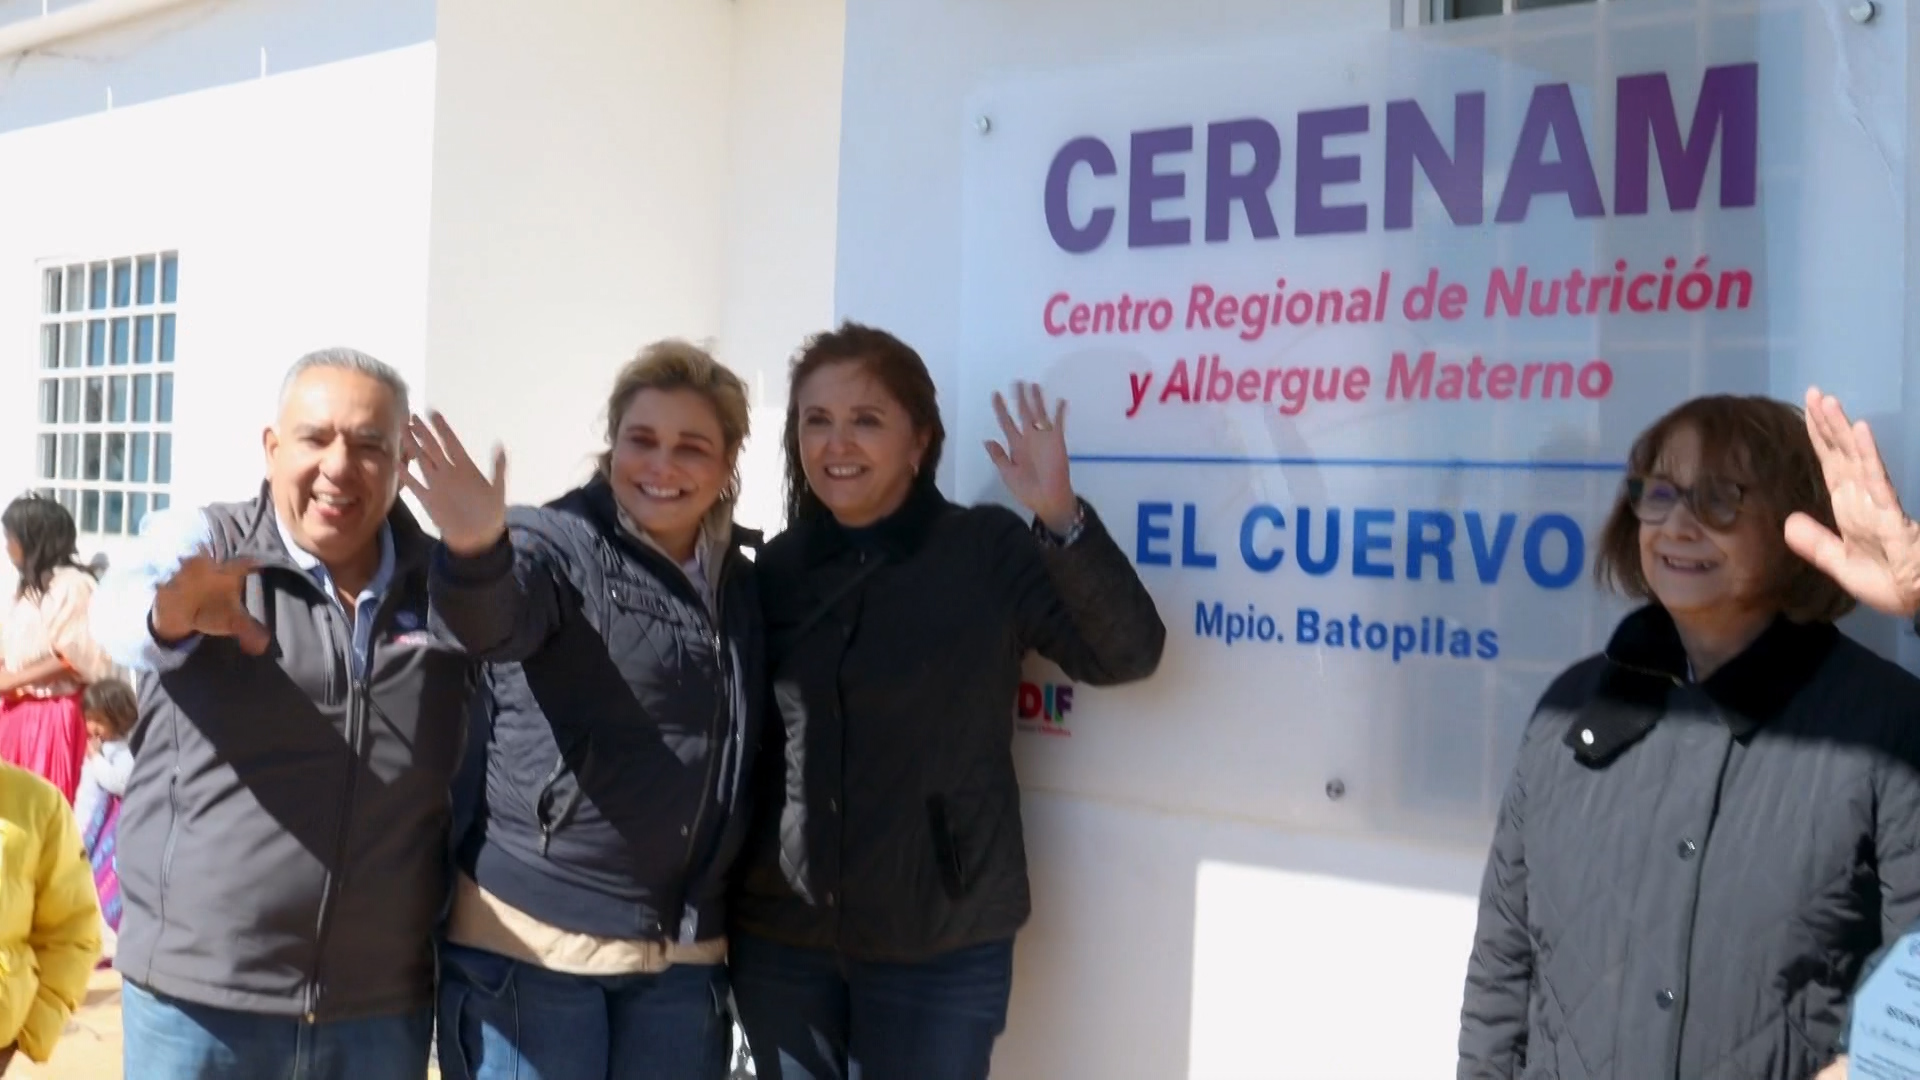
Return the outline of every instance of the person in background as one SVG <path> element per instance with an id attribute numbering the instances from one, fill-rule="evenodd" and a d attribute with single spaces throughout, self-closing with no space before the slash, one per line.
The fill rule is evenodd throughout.
<path id="1" fill-rule="evenodd" d="M 0 516 L 10 559 L 19 575 L 15 599 L 0 630 L 0 759 L 43 776 L 72 803 L 86 753 L 86 734 L 78 695 L 88 682 L 112 674 L 112 661 L 94 641 L 89 630 L 89 613 L 96 586 L 94 574 L 77 559 L 77 530 L 72 516 L 57 502 L 34 494 L 14 500 Z"/>
<path id="2" fill-rule="evenodd" d="M 436 617 L 488 667 L 489 726 L 485 799 L 458 849 L 459 874 L 442 950 L 439 1055 L 447 1080 L 724 1080 L 730 1049 L 724 910 L 727 876 L 743 834 L 742 799 L 764 695 L 763 640 L 754 565 L 741 549 L 758 547 L 758 536 L 733 524 L 738 456 L 749 432 L 748 390 L 736 375 L 693 344 L 667 340 L 647 347 L 618 373 L 605 407 L 607 447 L 590 482 L 543 507 L 506 509 L 502 456 L 484 474 L 442 418 L 415 424 L 412 489 L 442 534 L 430 586 Z"/>
<path id="3" fill-rule="evenodd" d="M 479 666 L 428 630 L 428 564 L 435 545 L 397 498 L 409 409 L 406 383 L 391 367 L 355 349 L 326 349 L 300 358 L 282 382 L 277 419 L 262 434 L 266 479 L 252 499 L 150 514 L 137 547 L 110 570 L 94 607 L 94 630 L 121 664 L 142 672 L 133 769 L 120 815 L 117 864 L 125 912 L 114 961 L 124 977 L 122 1007 L 126 1075 L 144 1080 L 420 1080 L 428 1073 L 435 978 L 433 935 L 448 896 L 447 848 L 454 779 L 462 757 Z"/>
<path id="4" fill-rule="evenodd" d="M 0 1073 L 5 1073 L 18 1052 L 37 1064 L 48 1061 L 63 1033 L 68 1019 L 82 1001 L 101 948 L 101 917 L 92 880 L 68 800 L 43 778 L 12 765 L 0 764 Z"/>
<path id="5" fill-rule="evenodd" d="M 759 559 L 775 705 L 755 787 L 755 820 L 736 897 L 731 961 L 737 1006 L 761 1080 L 981 1080 L 1005 1023 L 1013 970 L 1013 939 L 1030 914 L 1029 886 L 1012 749 L 1015 701 L 1024 655 L 1037 650 L 1082 684 L 1113 685 L 1147 678 L 1160 662 L 1166 629 L 1130 562 L 1070 482 L 1062 405 L 1051 413 L 1038 386 L 1016 388 L 1017 422 L 998 394 L 994 402 L 1006 440 L 986 447 L 1010 493 L 1035 515 L 1031 526 L 1005 507 L 952 505 L 934 485 L 944 434 L 932 379 L 918 353 L 885 331 L 850 323 L 809 340 L 792 368 L 785 436 L 788 528 Z"/>
<path id="6" fill-rule="evenodd" d="M 1644 606 L 1625 617 L 1602 653 L 1575 664 L 1548 688 L 1524 734 L 1486 866 L 1462 1012 L 1457 1075 L 1463 1080 L 1703 1080 L 1808 1080 L 1833 1061 L 1853 985 L 1869 955 L 1920 916 L 1920 680 L 1846 637 L 1833 625 L 1854 601 L 1784 543 L 1784 523 L 1798 515 L 1831 529 L 1835 520 L 1817 453 L 1797 410 L 1769 399 L 1719 396 L 1692 399 L 1658 420 L 1630 448 L 1625 480 L 1597 544 L 1596 578 Z"/>
<path id="7" fill-rule="evenodd" d="M 88 736 L 88 756 L 82 770 L 74 808 L 84 848 L 90 861 L 103 919 L 109 931 L 117 934 L 120 925 L 121 901 L 115 858 L 119 811 L 134 762 L 129 740 L 139 710 L 134 689 L 122 679 L 110 678 L 89 684 L 82 696 L 82 709 Z"/>

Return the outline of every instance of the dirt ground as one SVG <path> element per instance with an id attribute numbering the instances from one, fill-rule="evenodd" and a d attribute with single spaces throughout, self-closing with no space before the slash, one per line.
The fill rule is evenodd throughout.
<path id="1" fill-rule="evenodd" d="M 34 1080 L 115 1080 L 122 1076 L 120 1009 L 120 979 L 116 972 L 106 969 L 95 972 L 80 1010 L 71 1018 L 51 1061 L 45 1065 L 37 1065 L 18 1055 L 5 1074 L 6 1079 L 27 1078 Z"/>

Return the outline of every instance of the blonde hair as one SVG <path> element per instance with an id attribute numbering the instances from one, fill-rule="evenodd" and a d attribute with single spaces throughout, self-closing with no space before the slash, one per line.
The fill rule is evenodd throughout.
<path id="1" fill-rule="evenodd" d="M 636 395 L 645 390 L 671 391 L 688 390 L 701 395 L 713 409 L 719 421 L 731 470 L 731 479 L 720 499 L 730 505 L 739 494 L 738 452 L 750 434 L 750 410 L 745 382 L 706 350 L 683 339 L 672 338 L 650 343 L 620 369 L 607 402 L 606 425 L 607 449 L 600 454 L 595 467 L 603 479 L 610 474 L 613 445 L 618 437 L 621 421 Z"/>

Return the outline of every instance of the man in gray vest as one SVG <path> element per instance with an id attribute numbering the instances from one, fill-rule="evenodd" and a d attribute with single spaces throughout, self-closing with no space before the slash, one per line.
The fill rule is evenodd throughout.
<path id="1" fill-rule="evenodd" d="M 141 672 L 140 717 L 132 739 L 136 763 L 122 809 L 118 845 L 124 912 L 116 962 L 124 980 L 125 1073 L 148 1080 L 280 1077 L 292 1080 L 422 1080 L 434 1028 L 432 934 L 445 897 L 450 785 L 461 757 L 477 668 L 455 647 L 428 633 L 427 575 L 434 544 L 397 500 L 409 407 L 405 383 L 392 368 L 355 350 L 331 349 L 303 357 L 285 379 L 277 422 L 263 434 L 267 479 L 253 500 L 157 513 L 143 529 L 140 550 L 118 561 L 94 601 L 93 630 L 118 661 Z"/>

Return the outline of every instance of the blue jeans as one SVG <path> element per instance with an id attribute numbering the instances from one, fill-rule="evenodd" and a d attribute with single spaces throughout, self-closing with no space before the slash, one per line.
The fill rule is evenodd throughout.
<path id="1" fill-rule="evenodd" d="M 832 952 L 795 948 L 752 937 L 735 936 L 730 949 L 735 1002 L 751 1048 L 758 1080 L 983 1080 L 988 1076 L 994 1043 L 1005 1028 L 1012 978 L 1013 941 L 1007 940 L 958 950 L 914 965 L 848 961 Z"/>
<path id="2" fill-rule="evenodd" d="M 439 1062 L 445 1080 L 724 1080 L 729 1066 L 732 1023 L 727 1011 L 727 973 L 724 965 L 676 965 L 657 975 L 594 977 L 553 972 L 481 950 L 442 943 Z"/>
<path id="3" fill-rule="evenodd" d="M 425 1080 L 434 1023 L 431 1008 L 404 1015 L 311 1024 L 296 1018 L 232 1011 L 194 1004 L 156 994 L 128 981 L 122 990 L 123 1062 L 125 1076 L 156 1080 Z"/>

